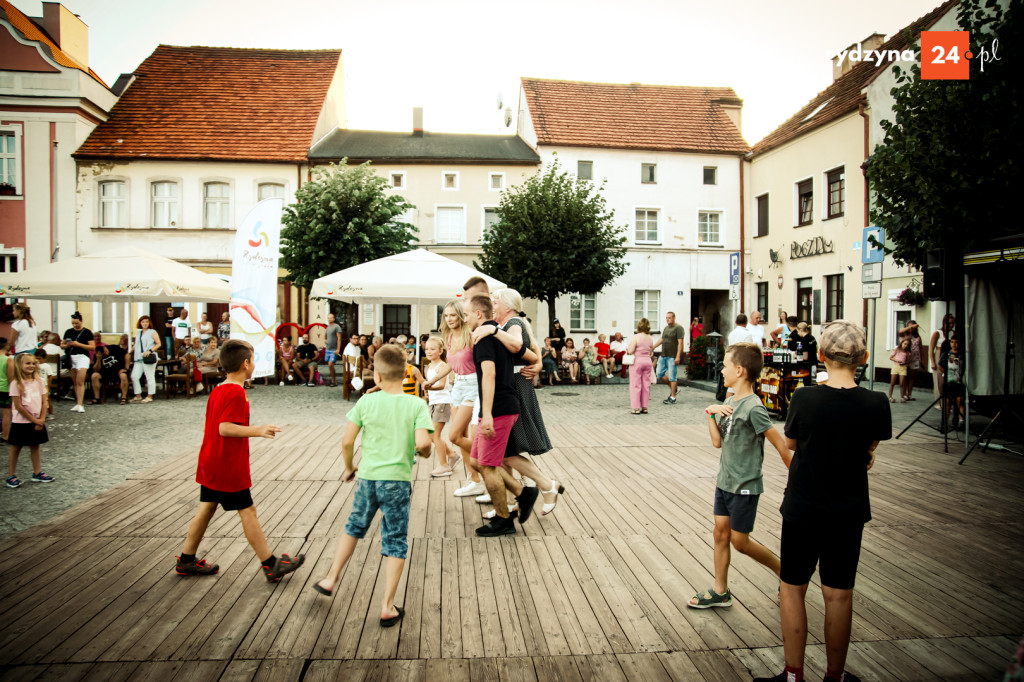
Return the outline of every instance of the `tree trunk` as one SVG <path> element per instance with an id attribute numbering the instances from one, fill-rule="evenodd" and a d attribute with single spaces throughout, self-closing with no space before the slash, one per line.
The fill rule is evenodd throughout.
<path id="1" fill-rule="evenodd" d="M 556 319 L 555 306 L 555 297 L 553 296 L 546 299 L 548 310 L 548 319 L 549 323 L 548 336 L 554 336 L 553 320 Z M 562 327 L 564 330 L 565 326 L 563 323 Z"/>

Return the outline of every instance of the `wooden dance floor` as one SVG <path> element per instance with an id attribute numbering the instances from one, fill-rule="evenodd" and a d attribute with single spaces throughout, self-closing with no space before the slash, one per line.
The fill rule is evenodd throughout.
<path id="1" fill-rule="evenodd" d="M 399 628 L 378 627 L 383 577 L 378 526 L 360 544 L 332 600 L 318 595 L 309 587 L 326 572 L 349 511 L 354 485 L 341 483 L 340 427 L 292 426 L 275 441 L 252 440 L 254 493 L 261 522 L 276 552 L 306 553 L 306 565 L 277 585 L 267 583 L 244 539 L 237 514 L 219 512 L 199 553 L 222 567 L 218 577 L 179 577 L 171 570 L 198 498 L 194 452 L 183 453 L 46 523 L 0 543 L 0 676 L 5 680 L 364 680 L 743 680 L 782 669 L 776 579 L 765 568 L 734 552 L 730 583 L 738 601 L 731 609 L 690 610 L 685 604 L 694 593 L 712 585 L 711 506 L 718 460 L 703 426 L 603 425 L 548 426 L 557 450 L 540 457 L 541 466 L 569 488 L 553 516 L 535 516 L 517 536 L 484 540 L 473 536 L 484 507 L 452 495 L 458 480 L 429 480 L 430 463 L 418 464 L 411 514 L 409 558 L 397 600 L 407 611 Z M 976 452 L 962 468 L 931 433 L 883 443 L 870 479 L 874 519 L 864 534 L 849 666 L 866 680 L 999 680 L 1024 629 L 1024 461 L 1009 455 Z M 771 448 L 765 456 L 766 485 L 754 537 L 778 552 L 784 468 Z M 823 600 L 816 584 L 809 589 L 808 681 L 823 678 Z"/>

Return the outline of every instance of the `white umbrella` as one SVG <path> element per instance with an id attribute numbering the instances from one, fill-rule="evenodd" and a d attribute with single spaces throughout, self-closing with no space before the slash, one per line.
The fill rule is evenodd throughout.
<path id="1" fill-rule="evenodd" d="M 322 298 L 361 303 L 442 304 L 462 293 L 462 285 L 473 276 L 483 277 L 491 291 L 505 287 L 505 284 L 456 261 L 422 249 L 418 249 L 366 262 L 314 280 L 310 293 L 310 298 Z"/>
<path id="2" fill-rule="evenodd" d="M 55 300 L 105 302 L 160 302 L 172 300 L 183 300 L 228 303 L 230 299 L 230 285 L 217 277 L 167 258 L 132 247 L 121 247 L 48 264 L 17 273 L 0 273 L 0 296 L 14 298 L 33 298 Z"/>

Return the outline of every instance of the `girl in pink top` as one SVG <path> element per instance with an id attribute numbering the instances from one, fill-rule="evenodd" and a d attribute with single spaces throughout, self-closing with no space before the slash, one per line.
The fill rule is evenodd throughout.
<path id="1" fill-rule="evenodd" d="M 627 354 L 633 354 L 635 358 L 634 363 L 629 372 L 630 380 L 630 400 L 633 414 L 647 414 L 653 366 L 651 358 L 652 354 L 653 340 L 650 334 L 650 323 L 646 318 L 642 318 L 637 324 L 637 333 L 631 340 L 627 349 Z"/>
<path id="2" fill-rule="evenodd" d="M 8 438 L 11 448 L 9 453 L 7 486 L 14 488 L 20 486 L 22 482 L 16 476 L 17 463 L 22 447 L 29 446 L 33 468 L 32 481 L 45 483 L 52 482 L 54 478 L 41 471 L 40 446 L 48 440 L 45 422 L 47 402 L 47 392 L 38 370 L 38 360 L 33 354 L 25 353 L 17 356 L 13 364 L 14 376 L 10 383 L 9 394 L 12 401 L 12 422 Z"/>

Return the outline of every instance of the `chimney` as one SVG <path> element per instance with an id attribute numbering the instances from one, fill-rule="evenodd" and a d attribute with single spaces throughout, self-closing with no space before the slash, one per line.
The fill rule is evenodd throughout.
<path id="1" fill-rule="evenodd" d="M 739 98 L 722 97 L 712 100 L 713 103 L 719 105 L 727 115 L 738 131 L 742 136 L 742 112 L 743 100 Z"/>
<path id="2" fill-rule="evenodd" d="M 853 67 L 863 61 L 863 53 L 873 51 L 877 49 L 885 42 L 885 34 L 873 33 L 863 40 L 848 47 L 841 53 L 832 58 L 833 68 L 833 81 L 837 80 L 842 76 L 849 72 Z"/>
<path id="3" fill-rule="evenodd" d="M 413 107 L 413 135 L 416 136 L 422 137 L 424 132 L 423 127 L 423 111 L 422 107 Z"/>
<path id="4" fill-rule="evenodd" d="M 83 67 L 88 68 L 88 27 L 81 19 L 58 2 L 43 2 L 43 17 L 37 18 L 38 22 L 50 37 L 64 53 Z"/>

